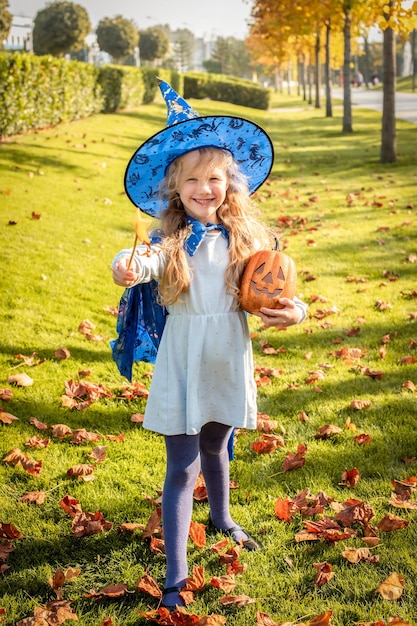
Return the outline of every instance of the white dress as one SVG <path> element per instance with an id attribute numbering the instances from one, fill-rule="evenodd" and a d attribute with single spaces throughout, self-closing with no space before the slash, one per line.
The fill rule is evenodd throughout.
<path id="1" fill-rule="evenodd" d="M 252 348 L 246 315 L 239 307 L 235 299 L 226 293 L 225 272 L 228 261 L 228 249 L 226 240 L 219 231 L 210 231 L 206 236 L 193 256 L 187 256 L 191 272 L 191 284 L 188 292 L 181 294 L 180 300 L 168 307 L 168 314 L 157 356 L 143 424 L 144 428 L 166 435 L 197 435 L 204 424 L 213 421 L 239 428 L 254 429 L 256 425 L 257 409 L 256 402 L 256 384 L 254 378 Z M 139 283 L 161 278 L 165 264 L 164 255 L 155 253 L 148 256 L 135 254 L 134 262 L 140 277 Z M 128 251 L 121 251 L 114 262 L 121 256 Z"/>

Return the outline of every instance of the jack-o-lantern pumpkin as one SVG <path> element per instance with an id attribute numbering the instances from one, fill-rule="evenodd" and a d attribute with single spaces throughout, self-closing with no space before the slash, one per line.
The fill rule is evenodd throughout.
<path id="1" fill-rule="evenodd" d="M 258 312 L 261 307 L 274 308 L 283 308 L 279 303 L 279 298 L 293 298 L 295 294 L 297 274 L 294 262 L 289 256 L 276 250 L 262 250 L 257 252 L 250 258 L 243 275 L 240 288 L 240 307 L 250 313 Z"/>

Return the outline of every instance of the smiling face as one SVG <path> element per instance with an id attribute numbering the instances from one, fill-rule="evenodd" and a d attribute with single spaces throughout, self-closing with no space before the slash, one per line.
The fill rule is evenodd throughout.
<path id="1" fill-rule="evenodd" d="M 205 225 L 209 222 L 218 224 L 217 210 L 225 200 L 229 181 L 222 155 L 214 150 L 205 151 L 202 155 L 197 149 L 181 157 L 181 170 L 178 178 L 177 191 L 187 215 L 196 219 Z"/>

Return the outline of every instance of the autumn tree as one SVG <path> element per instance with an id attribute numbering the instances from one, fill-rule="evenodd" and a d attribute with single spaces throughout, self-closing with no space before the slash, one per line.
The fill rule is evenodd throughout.
<path id="1" fill-rule="evenodd" d="M 195 38 L 192 32 L 188 29 L 178 29 L 172 33 L 173 49 L 173 60 L 175 69 L 180 72 L 186 72 L 192 65 L 193 56 L 195 47 Z"/>
<path id="2" fill-rule="evenodd" d="M 97 40 L 100 50 L 104 51 L 111 55 L 116 64 L 122 64 L 127 57 L 132 54 L 139 43 L 139 33 L 133 22 L 119 15 L 113 18 L 106 17 L 101 20 L 98 25 L 96 31 Z"/>
<path id="3" fill-rule="evenodd" d="M 141 61 L 150 62 L 155 63 L 165 58 L 169 51 L 170 47 L 170 40 L 164 28 L 160 26 L 155 26 L 139 32 L 139 41 L 140 57 Z"/>
<path id="4" fill-rule="evenodd" d="M 9 5 L 8 0 L 0 0 L 0 49 L 2 49 L 4 44 L 3 43 L 7 38 L 9 34 L 12 23 L 12 14 L 8 10 Z"/>
<path id="5" fill-rule="evenodd" d="M 377 19 L 377 23 L 384 32 L 383 49 L 383 105 L 380 158 L 381 163 L 394 163 L 397 157 L 396 134 L 395 105 L 396 77 L 396 32 L 407 34 L 412 32 L 417 24 L 417 2 L 407 9 L 400 0 L 378 0 L 381 11 Z"/>
<path id="6" fill-rule="evenodd" d="M 232 37 L 225 38 L 219 37 L 215 42 L 211 58 L 203 62 L 204 67 L 208 72 L 242 77 L 246 77 L 250 75 L 250 71 L 249 67 L 250 61 L 250 54 L 243 41 Z"/>
<path id="7" fill-rule="evenodd" d="M 291 16 L 294 8 L 289 6 L 287 0 L 278 0 L 272 4 L 269 0 L 255 0 L 252 10 L 252 24 L 249 36 L 246 40 L 246 45 L 255 60 L 269 68 L 274 76 L 276 90 L 279 86 L 281 70 L 287 57 L 288 43 L 291 33 Z"/>
<path id="8" fill-rule="evenodd" d="M 76 51 L 82 49 L 85 44 L 85 39 L 91 30 L 91 24 L 87 11 L 80 5 L 71 2 L 63 1 L 58 1 L 47 5 L 46 8 L 38 12 L 34 20 L 33 39 L 33 46 L 35 54 L 50 54 L 56 56 L 62 56 L 70 51 Z"/>

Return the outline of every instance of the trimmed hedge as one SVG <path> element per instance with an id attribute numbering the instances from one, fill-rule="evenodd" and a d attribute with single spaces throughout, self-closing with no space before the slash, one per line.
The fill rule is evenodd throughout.
<path id="1" fill-rule="evenodd" d="M 234 104 L 263 110 L 267 110 L 269 107 L 271 92 L 270 90 L 250 81 L 222 75 L 210 74 L 189 73 L 184 75 L 184 99 L 196 98 L 198 99 L 209 98 L 213 100 L 228 102 Z"/>
<path id="2" fill-rule="evenodd" d="M 269 109 L 270 91 L 251 82 L 231 77 L 209 74 L 197 74 L 191 73 L 183 75 L 171 70 L 109 65 L 98 67 L 78 61 L 70 61 L 50 56 L 37 56 L 27 53 L 12 53 L 2 52 L 0 56 L 0 137 L 56 125 L 61 122 L 74 120 L 100 112 L 111 113 L 122 109 L 135 108 L 155 101 L 162 102 L 155 75 L 164 80 L 187 99 L 193 98 L 200 99 L 207 98 L 260 109 Z"/>
<path id="3" fill-rule="evenodd" d="M 142 75 L 136 68 L 127 66 L 126 67 L 107 65 L 100 69 L 97 81 L 101 88 L 103 96 L 103 105 L 102 112 L 107 113 L 112 113 L 120 109 L 139 106 L 143 103 L 144 99 L 145 87 Z"/>
<path id="4" fill-rule="evenodd" d="M 8 136 L 31 130 L 54 126 L 64 121 L 71 121 L 97 113 L 111 113 L 121 109 L 135 108 L 141 105 L 150 103 L 159 97 L 158 83 L 155 79 L 155 70 L 125 66 L 106 65 L 99 68 L 82 62 L 59 59 L 50 55 L 38 56 L 27 53 L 15 53 L 1 52 L 0 57 L 0 136 Z M 157 71 L 159 77 L 168 82 L 181 94 L 183 86 L 183 78 L 176 72 L 162 69 Z"/>
<path id="5" fill-rule="evenodd" d="M 0 122 L 0 136 L 10 135 L 44 127 L 56 125 L 61 122 L 74 120 L 99 112 L 102 108 L 102 95 L 97 81 L 98 69 L 91 65 L 75 61 L 66 61 L 50 56 L 36 56 L 31 54 L 11 53 L 0 53 L 0 108 L 2 112 Z"/>

